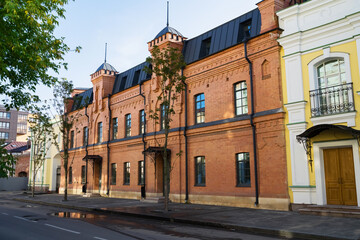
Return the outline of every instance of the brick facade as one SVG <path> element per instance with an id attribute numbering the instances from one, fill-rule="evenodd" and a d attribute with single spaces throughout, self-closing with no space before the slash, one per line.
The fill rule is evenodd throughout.
<path id="1" fill-rule="evenodd" d="M 244 43 L 240 43 L 186 65 L 183 73 L 187 78 L 187 106 L 185 106 L 185 93 L 178 97 L 175 104 L 175 114 L 172 121 L 168 147 L 171 151 L 172 170 L 171 175 L 170 197 L 173 201 L 184 202 L 186 198 L 186 170 L 188 175 L 188 200 L 192 203 L 253 207 L 255 199 L 255 172 L 252 128 L 250 119 L 251 107 L 251 87 L 248 62 L 245 57 Z M 75 137 L 75 148 L 70 152 L 74 159 L 72 167 L 73 183 L 69 185 L 69 193 L 82 193 L 81 167 L 87 164 L 83 159 L 87 154 L 102 156 L 102 161 L 88 160 L 87 191 L 116 197 L 141 198 L 141 186 L 138 182 L 138 164 L 143 158 L 144 145 L 139 126 L 139 112 L 144 109 L 148 117 L 150 111 L 160 107 L 157 98 L 159 92 L 156 75 L 141 84 L 141 92 L 145 98 L 140 95 L 140 84 L 111 95 L 117 72 L 101 70 L 91 75 L 93 86 L 93 101 L 89 106 L 75 111 L 81 115 L 75 127 L 79 131 Z M 259 35 L 250 39 L 247 43 L 248 58 L 253 63 L 254 125 L 256 129 L 258 174 L 259 207 L 286 210 L 289 204 L 287 186 L 284 123 L 284 114 L 282 110 L 279 46 L 275 38 L 279 32 L 275 22 L 272 26 L 264 24 Z M 148 154 L 145 161 L 146 177 L 146 197 L 162 196 L 163 187 L 161 158 L 154 154 Z M 250 153 L 250 184 L 246 186 L 236 186 L 236 153 Z M 235 107 L 234 84 L 244 80 L 247 86 L 248 106 L 248 114 L 235 116 Z M 164 140 L 159 125 L 154 124 L 154 120 L 146 117 L 145 148 L 161 145 Z M 206 182 L 204 186 L 195 186 L 195 159 L 198 155 L 205 157 Z M 205 95 L 205 123 L 195 124 L 195 96 L 201 93 Z M 265 10 L 267 15 L 261 17 L 262 22 L 266 22 L 268 17 L 275 17 L 273 4 L 274 0 L 266 0 L 259 4 L 260 13 Z M 112 140 L 112 128 L 109 124 L 110 107 L 111 118 L 118 117 L 118 140 Z M 107 184 L 111 174 L 111 163 L 117 163 L 116 185 Z M 131 114 L 131 137 L 125 137 L 125 114 Z M 124 162 L 130 162 L 130 184 L 124 185 Z M 89 129 L 89 146 L 83 146 L 83 129 L 86 125 Z M 97 143 L 98 122 L 102 122 L 103 134 L 102 143 Z M 167 35 L 167 40 L 160 41 L 159 45 L 169 43 L 171 35 Z M 100 190 L 98 181 L 99 167 L 101 168 L 101 183 Z M 185 117 L 187 108 L 187 128 L 184 137 Z M 186 169 L 186 155 L 188 160 L 188 165 Z M 187 150 L 184 146 L 187 139 Z"/>

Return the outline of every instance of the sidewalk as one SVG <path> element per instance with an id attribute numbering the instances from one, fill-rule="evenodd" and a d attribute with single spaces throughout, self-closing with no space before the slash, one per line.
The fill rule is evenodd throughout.
<path id="1" fill-rule="evenodd" d="M 128 215 L 140 217 L 153 218 L 170 221 L 240 230 L 245 232 L 263 234 L 282 237 L 306 239 L 360 239 L 360 219 L 354 218 L 329 217 L 321 216 L 302 215 L 295 212 L 278 211 L 254 209 L 215 206 L 188 204 L 170 203 L 170 212 L 163 212 L 163 204 L 141 202 L 137 200 L 124 199 L 101 197 L 94 197 L 88 198 L 77 195 L 70 195 L 67 202 L 62 201 L 64 195 L 54 194 L 47 194 L 37 195 L 33 198 L 20 192 L 0 192 L 0 199 L 11 199 L 24 202 L 41 204 L 82 211 L 93 211 L 106 213 Z"/>

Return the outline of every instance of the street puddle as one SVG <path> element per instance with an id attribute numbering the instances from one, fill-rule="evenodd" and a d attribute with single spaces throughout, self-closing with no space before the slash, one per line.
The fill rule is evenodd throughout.
<path id="1" fill-rule="evenodd" d="M 73 212 L 57 212 L 50 215 L 63 218 L 81 219 L 98 219 L 103 217 L 100 215 L 93 214 L 89 213 Z"/>

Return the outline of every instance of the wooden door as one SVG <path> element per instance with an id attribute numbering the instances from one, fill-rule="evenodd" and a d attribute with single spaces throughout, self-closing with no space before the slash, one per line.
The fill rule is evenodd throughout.
<path id="1" fill-rule="evenodd" d="M 353 156 L 352 148 L 339 148 L 335 149 L 326 149 L 323 151 L 324 155 L 325 180 L 327 200 L 327 204 L 340 205 L 357 205 L 356 189 Z"/>
<path id="2" fill-rule="evenodd" d="M 93 177 L 94 175 L 93 189 L 95 190 L 99 190 L 100 192 L 101 186 L 101 166 L 99 162 L 95 162 L 94 160 L 94 172 Z"/>

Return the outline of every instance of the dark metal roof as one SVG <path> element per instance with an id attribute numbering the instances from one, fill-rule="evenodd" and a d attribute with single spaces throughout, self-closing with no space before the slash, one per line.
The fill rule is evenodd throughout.
<path id="1" fill-rule="evenodd" d="M 241 36 L 243 29 L 242 24 L 251 21 L 251 26 L 250 39 L 260 34 L 261 26 L 261 16 L 258 8 L 251 11 L 234 19 L 215 28 L 194 38 L 185 41 L 183 52 L 186 63 L 189 64 L 209 55 L 214 54 L 232 46 L 236 45 L 244 40 Z M 210 49 L 209 54 L 205 56 L 201 57 L 200 54 L 202 41 L 211 38 Z"/>
<path id="2" fill-rule="evenodd" d="M 126 71 L 116 75 L 116 77 L 114 85 L 112 94 L 114 94 L 137 85 L 141 82 L 147 80 L 151 79 L 151 75 L 148 74 L 143 70 L 145 66 L 149 66 L 149 63 L 145 62 L 144 62 Z"/>
<path id="3" fill-rule="evenodd" d="M 353 128 L 341 125 L 324 124 L 320 124 L 312 127 L 308 129 L 302 133 L 296 136 L 297 139 L 307 139 L 312 138 L 316 136 L 322 132 L 326 130 L 332 129 L 336 129 L 341 130 L 350 134 L 357 137 L 360 137 L 360 130 L 353 129 Z"/>
<path id="4" fill-rule="evenodd" d="M 156 39 L 161 36 L 167 33 L 175 34 L 179 36 L 183 37 L 183 36 L 180 32 L 173 28 L 168 26 L 167 26 L 157 34 L 154 39 Z"/>
<path id="5" fill-rule="evenodd" d="M 142 152 L 146 154 L 147 153 L 158 153 L 162 154 L 164 152 L 164 148 L 162 147 L 150 147 L 152 146 L 149 147 L 145 150 Z M 166 149 L 168 154 L 171 154 L 171 150 L 170 149 Z"/>
<path id="6" fill-rule="evenodd" d="M 99 67 L 98 68 L 95 72 L 97 72 L 103 69 L 105 70 L 109 70 L 112 71 L 117 72 L 117 71 L 113 66 L 108 63 L 105 62 Z"/>
<path id="7" fill-rule="evenodd" d="M 89 88 L 89 89 L 81 93 L 74 96 L 74 102 L 71 111 L 74 111 L 80 109 L 85 106 L 91 104 L 93 100 L 93 88 Z"/>
<path id="8" fill-rule="evenodd" d="M 88 155 L 84 157 L 83 160 L 84 161 L 86 161 L 86 159 L 96 161 L 102 161 L 102 157 L 98 155 Z"/>

